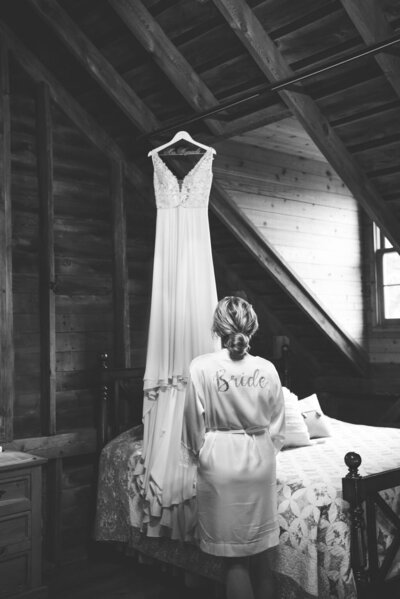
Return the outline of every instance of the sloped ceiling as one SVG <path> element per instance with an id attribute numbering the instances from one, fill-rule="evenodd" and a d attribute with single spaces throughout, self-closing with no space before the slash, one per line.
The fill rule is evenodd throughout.
<path id="1" fill-rule="evenodd" d="M 343 58 L 372 44 L 398 36 L 400 29 L 400 10 L 396 0 L 307 0 L 302 2 L 270 0 L 265 1 L 219 0 L 210 1 L 96 0 L 28 0 L 6 0 L 1 7 L 2 17 L 53 72 L 81 104 L 106 127 L 123 150 L 132 157 L 143 160 L 145 147 L 169 137 L 171 132 L 145 139 L 139 137 L 170 126 L 176 129 L 182 121 L 255 93 L 252 99 L 189 126 L 194 134 L 227 137 L 294 114 L 320 150 L 370 216 L 379 224 L 396 248 L 400 248 L 399 199 L 400 116 L 399 85 L 400 74 L 398 46 L 391 46 L 386 53 L 375 54 L 320 73 L 301 83 L 271 93 L 267 86 Z M 362 119 L 364 132 L 372 121 L 377 134 L 361 141 L 350 132 Z M 23 3 L 24 19 L 20 18 Z"/>
<path id="2" fill-rule="evenodd" d="M 145 158 L 149 148 L 171 137 L 171 131 L 185 127 L 194 135 L 211 143 L 256 129 L 294 115 L 312 140 L 312 150 L 321 152 L 343 180 L 366 212 L 381 228 L 396 248 L 400 250 L 400 154 L 399 45 L 392 45 L 386 51 L 350 61 L 348 57 L 384 40 L 391 42 L 400 40 L 400 7 L 397 0 L 262 0 L 134 0 L 5 0 L 0 7 L 0 17 L 9 31 L 17 36 L 69 93 L 76 106 L 90 114 L 94 127 L 101 126 L 113 141 L 114 155 L 129 164 L 129 177 L 142 189 L 150 168 Z M 271 86 L 312 71 L 319 71 L 301 82 L 286 84 L 275 91 Z M 325 69 L 320 67 L 341 60 L 341 66 Z M 13 43 L 16 54 L 18 42 Z"/>

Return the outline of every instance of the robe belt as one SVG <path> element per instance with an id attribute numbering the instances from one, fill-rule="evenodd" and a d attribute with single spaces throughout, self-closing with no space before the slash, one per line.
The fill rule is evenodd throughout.
<path id="1" fill-rule="evenodd" d="M 234 434 L 260 435 L 264 433 L 267 429 L 267 427 L 254 426 L 244 429 L 239 429 L 217 428 L 207 428 L 205 432 L 218 432 Z"/>

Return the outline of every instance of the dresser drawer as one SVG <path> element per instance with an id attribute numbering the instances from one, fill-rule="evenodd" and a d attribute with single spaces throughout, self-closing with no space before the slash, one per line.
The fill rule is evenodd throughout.
<path id="1" fill-rule="evenodd" d="M 6 559 L 0 559 L 0 598 L 7 597 L 14 594 L 19 593 L 30 587 L 30 552 L 15 554 L 10 556 Z"/>
<path id="2" fill-rule="evenodd" d="M 14 514 L 0 520 L 0 547 L 17 544 L 27 541 L 31 538 L 31 512 L 23 512 L 25 513 Z"/>
<path id="3" fill-rule="evenodd" d="M 31 499 L 31 478 L 29 473 L 19 474 L 14 473 L 13 475 L 2 475 L 0 478 L 0 517 L 12 513 L 22 511 L 26 511 L 30 509 Z"/>

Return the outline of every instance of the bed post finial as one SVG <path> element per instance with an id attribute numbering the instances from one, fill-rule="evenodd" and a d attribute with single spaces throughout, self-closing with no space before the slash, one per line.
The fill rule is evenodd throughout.
<path id="1" fill-rule="evenodd" d="M 349 470 L 348 475 L 347 473 L 346 478 L 360 478 L 361 476 L 358 471 L 359 466 L 360 466 L 362 461 L 361 457 L 358 453 L 354 452 L 348 452 L 345 456 L 344 460 Z"/>
<path id="2" fill-rule="evenodd" d="M 349 471 L 346 476 L 342 479 L 343 497 L 350 503 L 351 537 L 351 563 L 358 591 L 360 596 L 364 596 L 364 591 L 368 581 L 368 577 L 366 569 L 366 549 L 364 535 L 364 512 L 362 502 L 364 498 L 362 486 L 363 480 L 358 470 L 362 460 L 360 455 L 355 452 L 348 452 L 344 459 Z"/>

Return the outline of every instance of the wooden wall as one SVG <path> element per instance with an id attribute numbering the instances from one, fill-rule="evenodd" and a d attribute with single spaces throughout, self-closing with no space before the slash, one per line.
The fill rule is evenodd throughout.
<path id="1" fill-rule="evenodd" d="M 113 294 L 112 261 L 113 256 L 109 166 L 105 158 L 100 155 L 71 124 L 60 110 L 52 105 L 54 160 L 53 182 L 54 190 L 54 249 L 55 273 L 56 404 L 57 432 L 74 429 L 79 421 L 81 427 L 93 426 L 96 395 L 96 376 L 99 360 L 99 348 L 108 351 L 112 347 L 113 313 L 112 306 Z"/>
<path id="2" fill-rule="evenodd" d="M 154 199 L 150 196 L 147 204 L 140 200 L 125 178 L 121 165 L 107 157 L 85 137 L 79 129 L 51 99 L 46 83 L 32 81 L 16 62 L 10 60 L 12 275 L 14 370 L 13 434 L 6 447 L 31 451 L 50 458 L 44 473 L 44 515 L 47 558 L 55 562 L 75 559 L 87 550 L 94 511 L 94 487 L 97 461 L 96 432 L 96 414 L 101 391 L 99 380 L 100 353 L 109 353 L 111 364 L 144 368 L 145 361 L 155 226 Z M 141 411 L 141 387 L 139 379 L 137 388 L 132 389 L 131 406 L 136 415 Z"/>
<path id="3" fill-rule="evenodd" d="M 108 352 L 114 365 L 143 368 L 145 364 L 155 226 L 154 202 L 151 196 L 142 200 L 127 180 L 115 151 L 110 158 L 111 143 L 103 136 L 96 146 L 80 131 L 90 129 L 95 139 L 95 129 L 87 119 L 80 128 L 70 115 L 78 115 L 71 102 L 60 93 L 55 94 L 64 108 L 54 102 L 49 83 L 32 64 L 29 71 L 36 73 L 34 82 L 12 58 L 10 62 L 10 95 L 3 76 L 3 133 L 7 131 L 7 102 L 9 97 L 11 113 L 11 206 L 12 254 L 8 264 L 12 266 L 12 315 L 13 334 L 8 343 L 8 363 L 1 365 L 2 390 L 10 389 L 6 412 L 0 410 L 0 426 L 10 431 L 7 447 L 31 451 L 49 458 L 44 475 L 46 554 L 53 561 L 73 560 L 86 550 L 92 522 L 97 455 L 95 425 L 97 402 L 100 392 L 98 377 L 99 353 Z M 236 142 L 224 143 L 214 164 L 215 175 L 232 197 L 332 312 L 358 341 L 363 335 L 360 256 L 357 207 L 337 177 L 321 162 L 310 157 L 298 159 L 288 154 L 255 149 Z M 142 393 L 140 378 L 132 391 L 132 408 L 138 415 Z M 3 185 L 1 212 L 7 216 L 7 187 Z M 6 224 L 2 219 L 1 248 L 7 247 Z M 263 304 L 263 283 L 253 285 Z M 4 330 L 7 314 L 1 313 L 0 323 Z M 14 371 L 13 387 L 5 376 Z M 225 283 L 230 288 L 238 281 L 234 278 Z"/>
<path id="4" fill-rule="evenodd" d="M 326 162 L 309 157 L 292 155 L 286 152 L 271 150 L 236 141 L 219 143 L 214 172 L 217 178 L 235 202 L 273 245 L 306 286 L 314 292 L 318 300 L 351 337 L 362 344 L 364 339 L 361 249 L 361 243 L 358 205 L 342 182 Z"/>
<path id="5" fill-rule="evenodd" d="M 11 154 L 11 196 L 12 218 L 12 288 L 13 292 L 15 371 L 14 432 L 16 438 L 34 436 L 41 434 L 40 383 L 40 324 L 39 301 L 39 199 L 37 169 L 36 123 L 36 90 L 34 85 L 12 61 L 10 67 Z"/>

